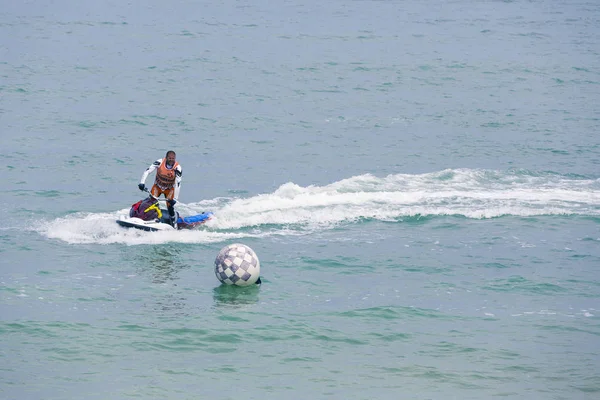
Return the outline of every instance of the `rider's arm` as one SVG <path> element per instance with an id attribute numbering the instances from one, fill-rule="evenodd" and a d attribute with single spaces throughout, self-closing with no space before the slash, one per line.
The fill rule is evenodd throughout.
<path id="1" fill-rule="evenodd" d="M 145 182 L 149 174 L 156 170 L 160 165 L 162 163 L 162 159 L 158 159 L 149 166 L 144 172 L 141 178 L 140 183 L 145 184 Z"/>
<path id="2" fill-rule="evenodd" d="M 174 198 L 177 202 L 179 196 L 180 188 L 182 177 L 182 169 L 180 165 L 178 165 L 175 171 L 175 175 L 176 179 L 174 187 Z"/>

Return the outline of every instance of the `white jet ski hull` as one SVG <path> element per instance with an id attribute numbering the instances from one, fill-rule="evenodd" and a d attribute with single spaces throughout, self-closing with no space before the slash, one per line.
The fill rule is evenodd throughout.
<path id="1" fill-rule="evenodd" d="M 170 225 L 166 223 L 160 222 L 155 221 L 157 220 L 147 221 L 135 217 L 131 217 L 121 216 L 116 222 L 121 226 L 129 228 L 135 228 L 146 231 L 172 231 L 176 229 Z"/>

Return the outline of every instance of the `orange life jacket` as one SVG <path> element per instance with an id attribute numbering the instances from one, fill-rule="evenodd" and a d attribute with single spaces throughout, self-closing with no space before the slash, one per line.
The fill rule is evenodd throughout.
<path id="1" fill-rule="evenodd" d="M 176 161 L 170 169 L 167 168 L 166 163 L 166 158 L 164 158 L 160 165 L 157 169 L 155 183 L 162 189 L 169 189 L 174 187 L 176 179 L 176 169 L 179 164 Z"/>

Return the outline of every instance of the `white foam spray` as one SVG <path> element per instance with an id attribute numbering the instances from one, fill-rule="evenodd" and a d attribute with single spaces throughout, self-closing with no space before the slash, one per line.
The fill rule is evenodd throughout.
<path id="1" fill-rule="evenodd" d="M 285 183 L 273 192 L 242 198 L 220 198 L 179 205 L 181 215 L 191 215 L 206 211 L 213 211 L 216 217 L 198 230 L 171 232 L 146 232 L 119 227 L 115 222 L 119 215 L 128 214 L 128 208 L 111 213 L 80 213 L 45 222 L 39 230 L 47 236 L 71 243 L 122 243 L 130 245 L 173 242 L 186 243 L 212 243 L 248 237 L 260 237 L 276 235 L 301 235 L 343 224 L 349 224 L 365 219 L 400 222 L 407 218 L 418 216 L 440 216 L 453 215 L 479 219 L 506 216 L 580 215 L 600 216 L 600 180 L 577 177 L 567 177 L 549 173 L 533 173 L 526 171 L 499 171 L 464 169 L 454 169 L 419 175 L 397 174 L 380 177 L 369 174 L 359 175 L 324 186 L 300 186 L 291 182 Z"/>

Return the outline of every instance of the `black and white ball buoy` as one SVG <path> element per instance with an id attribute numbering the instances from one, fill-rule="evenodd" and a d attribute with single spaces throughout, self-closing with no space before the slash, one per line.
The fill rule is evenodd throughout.
<path id="1" fill-rule="evenodd" d="M 236 243 L 228 245 L 221 249 L 215 260 L 215 274 L 218 280 L 223 283 L 228 285 L 245 286 L 256 284 L 260 284 L 260 263 L 258 258 L 254 251 L 249 247 L 243 244 Z"/>

